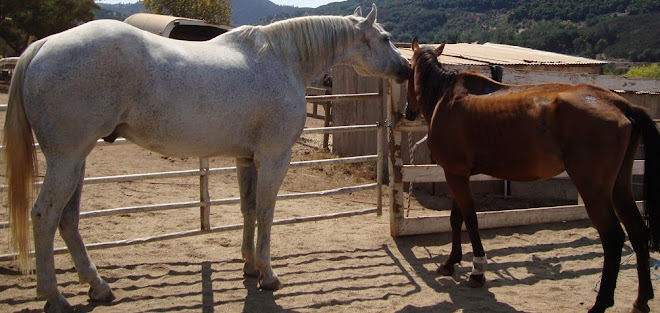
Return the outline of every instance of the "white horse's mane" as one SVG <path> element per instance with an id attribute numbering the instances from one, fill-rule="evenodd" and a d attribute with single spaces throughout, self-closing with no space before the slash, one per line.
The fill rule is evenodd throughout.
<path id="1" fill-rule="evenodd" d="M 238 31 L 241 38 L 254 40 L 258 33 L 262 33 L 265 39 L 259 49 L 260 53 L 273 49 L 283 55 L 291 55 L 292 49 L 302 61 L 329 54 L 340 53 L 342 48 L 347 48 L 346 43 L 354 40 L 358 33 L 357 24 L 361 20 L 353 16 L 309 16 L 294 18 L 276 22 L 263 26 L 253 26 L 241 27 Z M 385 32 L 378 24 L 374 24 L 380 32 Z"/>

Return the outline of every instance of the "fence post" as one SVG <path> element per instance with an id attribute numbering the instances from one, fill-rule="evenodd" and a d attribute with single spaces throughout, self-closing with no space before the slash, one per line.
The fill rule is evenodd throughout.
<path id="1" fill-rule="evenodd" d="M 209 162 L 208 158 L 200 158 L 200 202 L 203 204 L 200 208 L 200 212 L 201 230 L 210 230 L 210 207 L 209 184 Z"/>
<path id="2" fill-rule="evenodd" d="M 389 80 L 381 78 L 379 81 L 379 93 L 381 96 L 377 116 L 377 123 L 378 127 L 377 136 L 377 176 L 377 216 L 382 216 L 382 198 L 383 192 L 382 188 L 383 180 L 383 171 L 384 151 L 383 151 L 385 136 L 385 125 L 383 115 L 383 113 L 386 108 L 387 98 L 390 88 Z"/>
<path id="3" fill-rule="evenodd" d="M 391 236 L 395 237 L 399 235 L 400 231 L 400 221 L 403 217 L 403 185 L 402 172 L 403 164 L 401 147 L 402 137 L 402 132 L 396 129 L 398 118 L 398 108 L 394 107 L 399 103 L 394 104 L 391 85 L 387 92 L 387 109 L 388 143 L 388 161 L 389 179 L 390 193 L 389 197 L 390 211 L 390 228 Z"/>

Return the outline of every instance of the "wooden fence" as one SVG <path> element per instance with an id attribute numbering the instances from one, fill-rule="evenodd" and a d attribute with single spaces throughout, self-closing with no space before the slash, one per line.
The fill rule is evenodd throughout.
<path id="1" fill-rule="evenodd" d="M 242 224 L 215 226 L 210 226 L 210 210 L 212 206 L 240 203 L 240 198 L 209 199 L 209 176 L 217 174 L 224 174 L 236 171 L 236 167 L 210 168 L 208 158 L 200 158 L 200 169 L 151 173 L 84 178 L 83 184 L 97 184 L 181 177 L 200 176 L 200 201 L 170 203 L 140 206 L 116 208 L 80 213 L 81 218 L 97 217 L 142 212 L 149 212 L 198 207 L 200 208 L 200 229 L 191 230 L 140 238 L 134 238 L 110 242 L 95 243 L 86 245 L 87 249 L 91 250 L 131 245 L 207 234 L 212 233 L 242 229 Z M 377 189 L 377 201 L 376 207 L 329 214 L 276 220 L 272 225 L 281 225 L 353 216 L 372 213 L 382 215 L 382 167 L 384 154 L 382 152 L 375 155 L 367 155 L 306 161 L 291 162 L 290 167 L 310 166 L 370 162 L 377 161 L 377 173 L 376 182 L 368 184 L 342 187 L 334 189 L 310 192 L 283 194 L 277 196 L 278 201 L 283 200 L 297 199 L 350 193 L 365 190 Z M 301 134 L 328 134 L 371 131 L 380 133 L 379 138 L 384 138 L 385 132 L 382 113 L 375 124 L 312 128 L 305 128 Z M 323 103 L 332 101 L 334 106 L 342 101 L 361 99 L 376 99 L 384 103 L 385 99 L 383 91 L 387 82 L 381 79 L 379 93 L 312 96 L 306 97 L 308 102 Z M 99 140 L 96 146 L 119 145 L 131 143 L 124 139 L 118 139 L 112 144 Z M 16 254 L 1 254 L 0 261 L 6 261 L 14 258 Z M 67 252 L 67 248 L 56 248 L 54 253 L 59 254 Z M 0 229 L 9 227 L 9 222 L 0 222 Z M 379 140 L 378 145 L 381 152 L 384 144 L 383 140 Z M 0 186 L 0 192 L 4 192 L 8 186 Z M 6 105 L 2 105 L 0 110 L 6 110 Z M 37 150 L 40 145 L 36 144 Z"/>
<path id="2" fill-rule="evenodd" d="M 412 217 L 404 217 L 404 183 L 429 182 L 445 182 L 444 170 L 436 165 L 420 165 L 404 164 L 404 155 L 408 146 L 403 144 L 403 132 L 410 134 L 428 131 L 421 117 L 413 123 L 401 117 L 405 101 L 405 85 L 393 85 L 387 92 L 388 156 L 388 164 L 390 188 L 390 230 L 392 236 L 397 236 L 446 232 L 451 230 L 449 214 Z M 547 82 L 588 83 L 601 85 L 608 89 L 615 90 L 654 93 L 660 93 L 660 80 L 630 79 L 601 75 L 558 72 L 543 72 L 505 69 L 502 82 L 516 84 L 530 84 Z M 588 218 L 584 205 L 577 199 L 578 205 L 482 212 L 477 213 L 479 226 L 483 229 L 577 220 Z M 490 77 L 490 67 L 479 66 L 445 65 L 450 69 L 475 71 Z M 638 175 L 643 174 L 643 160 L 635 160 L 633 174 Z M 470 181 L 488 181 L 501 180 L 485 175 L 473 175 Z M 557 178 L 569 178 L 565 172 Z M 644 206 L 642 201 L 637 201 L 638 207 Z"/>

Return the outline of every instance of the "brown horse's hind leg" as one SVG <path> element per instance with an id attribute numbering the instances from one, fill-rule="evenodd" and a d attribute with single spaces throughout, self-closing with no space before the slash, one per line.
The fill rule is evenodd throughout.
<path id="1" fill-rule="evenodd" d="M 443 262 L 440 266 L 437 271 L 440 274 L 444 276 L 452 276 L 455 270 L 455 265 L 461 262 L 462 258 L 461 235 L 461 229 L 463 221 L 461 214 L 460 209 L 456 201 L 453 201 L 452 206 L 450 217 L 450 223 L 452 231 L 452 248 L 448 259 Z"/>
<path id="2" fill-rule="evenodd" d="M 591 221 L 598 232 L 604 252 L 604 261 L 601 284 L 594 306 L 588 312 L 603 312 L 614 304 L 614 291 L 616 286 L 616 282 L 620 266 L 621 252 L 625 239 L 625 235 L 614 212 L 613 204 L 611 198 L 606 195 L 610 193 L 593 194 L 589 196 L 581 193 L 584 200 L 587 212 Z"/>
<path id="3" fill-rule="evenodd" d="M 638 145 L 638 134 L 635 134 L 627 152 L 625 160 L 616 180 L 613 192 L 613 197 L 617 214 L 625 228 L 636 255 L 637 261 L 637 268 L 639 285 L 637 298 L 634 304 L 634 311 L 639 312 L 651 312 L 647 302 L 654 297 L 650 275 L 649 256 L 648 235 L 646 226 L 636 205 L 632 193 L 632 188 L 631 183 L 634 155 Z"/>
<path id="4" fill-rule="evenodd" d="M 638 290 L 638 295 L 633 307 L 641 312 L 650 312 L 648 301 L 654 297 L 650 276 L 648 237 L 646 227 L 634 201 L 630 191 L 625 191 L 617 186 L 614 191 L 615 204 L 617 213 L 625 228 L 628 234 L 630 242 L 635 252 L 637 261 L 637 270 L 639 283 Z"/>
<path id="5" fill-rule="evenodd" d="M 572 179 L 584 201 L 587 213 L 600 238 L 604 253 L 604 263 L 600 288 L 594 305 L 589 311 L 590 313 L 603 312 L 614 304 L 614 292 L 620 265 L 621 253 L 625 238 L 624 233 L 615 214 L 612 193 L 614 183 L 617 173 L 609 169 L 619 169 L 620 164 L 613 164 L 616 160 L 612 157 L 613 161 L 607 160 L 607 166 L 598 166 L 602 164 L 588 166 L 589 162 L 567 162 L 566 170 Z"/>
<path id="6" fill-rule="evenodd" d="M 461 215 L 465 223 L 473 250 L 474 258 L 474 266 L 467 286 L 475 288 L 485 285 L 485 254 L 480 237 L 477 219 L 473 198 L 469 184 L 469 175 L 455 175 L 446 172 L 446 178 L 447 182 L 455 201 L 459 206 Z M 460 234 L 457 236 L 453 236 L 453 248 L 456 244 L 460 245 Z M 458 243 L 454 242 L 458 238 Z"/>

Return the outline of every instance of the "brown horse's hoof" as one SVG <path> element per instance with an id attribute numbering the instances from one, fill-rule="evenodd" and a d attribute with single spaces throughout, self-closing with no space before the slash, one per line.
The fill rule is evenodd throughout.
<path id="1" fill-rule="evenodd" d="M 477 275 L 470 275 L 467 284 L 468 287 L 473 288 L 479 288 L 484 286 L 485 284 L 485 276 L 484 274 L 481 274 Z"/>
<path id="2" fill-rule="evenodd" d="M 588 313 L 605 313 L 607 306 L 598 306 L 594 305 L 591 309 L 588 310 Z"/>
<path id="3" fill-rule="evenodd" d="M 74 312 L 73 308 L 69 305 L 69 303 L 65 301 L 54 304 L 49 301 L 46 301 L 44 308 L 44 312 L 49 313 L 61 313 L 59 312 L 65 313 Z"/>
<path id="4" fill-rule="evenodd" d="M 455 267 L 454 264 L 441 264 L 438 268 L 436 272 L 441 275 L 444 276 L 451 276 L 453 275 L 455 271 Z"/>
<path id="5" fill-rule="evenodd" d="M 268 282 L 264 282 L 261 277 L 259 280 L 259 288 L 266 290 L 277 290 L 281 289 L 283 285 L 276 276 L 273 281 Z"/>
<path id="6" fill-rule="evenodd" d="M 631 313 L 648 313 L 650 312 L 650 308 L 648 305 L 648 304 L 639 305 L 636 303 L 635 303 L 632 308 Z"/>

